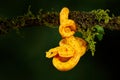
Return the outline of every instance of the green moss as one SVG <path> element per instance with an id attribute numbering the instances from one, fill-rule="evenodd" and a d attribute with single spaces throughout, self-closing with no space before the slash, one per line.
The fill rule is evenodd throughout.
<path id="1" fill-rule="evenodd" d="M 102 26 L 96 25 L 94 26 L 90 27 L 92 28 L 87 28 L 87 30 L 79 28 L 78 27 L 78 32 L 82 33 L 82 38 L 83 38 L 87 41 L 88 45 L 88 50 L 90 50 L 92 54 L 92 56 L 94 56 L 95 50 L 95 43 L 96 45 L 95 37 L 99 38 L 98 39 L 98 40 L 102 40 L 104 32 L 104 30 Z"/>
<path id="2" fill-rule="evenodd" d="M 28 18 L 35 19 L 36 18 L 34 14 L 32 13 L 30 9 L 31 9 L 31 5 L 29 5 L 28 10 L 28 12 L 23 16 Z"/>
<path id="3" fill-rule="evenodd" d="M 95 18 L 100 22 L 102 20 L 103 20 L 105 21 L 103 22 L 107 24 L 111 18 L 110 16 L 109 18 L 108 12 L 111 12 L 107 9 L 108 10 L 99 9 L 97 10 L 93 10 L 90 12 L 96 15 Z"/>

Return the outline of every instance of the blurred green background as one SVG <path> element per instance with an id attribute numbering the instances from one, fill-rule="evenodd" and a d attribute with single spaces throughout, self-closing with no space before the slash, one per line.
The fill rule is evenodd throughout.
<path id="1" fill-rule="evenodd" d="M 47 59 L 45 56 L 45 52 L 51 48 L 57 46 L 59 41 L 61 38 L 60 34 L 59 36 L 58 28 L 50 28 L 46 26 L 31 26 L 33 27 L 26 28 L 22 28 L 18 31 L 12 31 L 7 34 L 3 35 L 0 35 L 0 80 L 114 80 L 114 79 L 117 75 L 116 71 L 118 71 L 118 67 L 119 63 L 118 53 L 120 53 L 119 49 L 120 41 L 120 33 L 119 31 L 115 31 L 105 30 L 105 34 L 102 41 L 97 42 L 95 55 L 93 58 L 89 51 L 82 57 L 78 64 L 73 70 L 66 72 L 61 72 L 55 69 L 51 63 L 51 59 Z M 116 16 L 120 15 L 120 5 L 119 7 L 120 1 L 118 0 L 50 0 L 0 0 L 0 16 L 6 17 L 9 18 L 18 16 L 23 15 L 27 12 L 28 6 L 31 5 L 31 11 L 35 14 L 40 10 L 38 9 L 43 9 L 47 11 L 51 11 L 53 9 L 57 11 L 59 11 L 65 6 L 69 8 L 71 10 L 90 11 L 94 9 L 109 9 L 110 11 L 110 15 L 114 14 Z"/>

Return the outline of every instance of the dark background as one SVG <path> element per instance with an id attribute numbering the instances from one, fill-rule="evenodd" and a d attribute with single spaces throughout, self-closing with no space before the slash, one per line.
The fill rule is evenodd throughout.
<path id="1" fill-rule="evenodd" d="M 45 56 L 45 52 L 51 48 L 57 46 L 59 41 L 61 38 L 60 34 L 59 36 L 58 28 L 51 28 L 43 26 L 34 26 L 32 27 L 26 28 L 22 28 L 17 31 L 12 31 L 7 34 L 3 35 L 0 35 L 0 80 L 116 80 L 115 78 L 119 79 L 118 78 L 117 74 L 119 67 L 118 68 L 119 62 L 119 56 L 120 50 L 119 52 L 120 38 L 120 33 L 119 31 L 115 31 L 105 30 L 105 34 L 102 41 L 98 41 L 96 45 L 96 50 L 94 58 L 89 51 L 82 57 L 78 64 L 73 70 L 66 72 L 61 72 L 55 69 L 51 63 L 51 59 L 47 59 Z M 114 14 L 116 16 L 120 15 L 120 5 L 119 7 L 120 1 L 118 0 L 50 0 L 0 0 L 0 16 L 6 17 L 9 18 L 18 16 L 23 15 L 27 12 L 28 6 L 31 5 L 31 12 L 36 13 L 40 10 L 38 9 L 43 9 L 47 11 L 51 11 L 53 9 L 57 11 L 59 11 L 65 6 L 69 8 L 71 10 L 90 11 L 94 9 L 109 9 L 110 11 L 110 15 Z"/>

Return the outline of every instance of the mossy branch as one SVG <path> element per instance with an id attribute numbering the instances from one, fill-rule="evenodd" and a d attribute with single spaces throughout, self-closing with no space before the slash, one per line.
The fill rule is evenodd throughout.
<path id="1" fill-rule="evenodd" d="M 94 39 L 96 36 L 101 40 L 104 33 L 104 29 L 115 30 L 116 30 L 120 31 L 120 16 L 114 16 L 110 17 L 108 11 L 109 13 L 109 10 L 105 10 L 99 9 L 97 10 L 93 10 L 89 12 L 74 11 L 70 11 L 69 18 L 75 21 L 75 22 L 77 26 L 77 31 L 81 33 L 82 33 L 83 38 L 88 42 L 88 49 L 90 49 L 92 53 L 92 55 L 94 55 L 95 49 L 95 45 L 96 41 Z M 7 33 L 11 30 L 16 29 L 18 30 L 20 28 L 36 26 L 40 26 L 42 27 L 46 26 L 51 27 L 58 27 L 59 25 L 59 12 L 54 11 L 48 12 L 43 11 L 45 10 L 41 10 L 37 13 L 39 14 L 34 14 L 30 11 L 30 7 L 29 5 L 28 11 L 29 12 L 22 16 L 19 16 L 11 18 L 6 18 L 0 17 L 0 35 Z"/>
<path id="2" fill-rule="evenodd" d="M 28 10 L 28 13 L 22 16 L 19 16 L 11 18 L 6 18 L 0 17 L 0 34 L 3 34 L 8 32 L 13 29 L 26 27 L 37 26 L 35 25 L 41 26 L 56 27 L 54 26 L 58 27 L 59 25 L 59 12 L 52 11 L 50 12 L 46 12 L 42 10 L 39 11 L 36 15 L 31 12 L 29 8 Z M 88 12 L 72 11 L 70 11 L 70 13 L 69 18 L 74 20 L 79 28 L 86 29 L 89 27 L 91 27 L 97 25 L 103 26 L 105 28 L 112 30 L 120 30 L 120 16 L 116 16 L 110 17 L 109 16 L 107 12 L 108 10 L 105 11 L 100 9 L 99 10 L 95 10 Z"/>

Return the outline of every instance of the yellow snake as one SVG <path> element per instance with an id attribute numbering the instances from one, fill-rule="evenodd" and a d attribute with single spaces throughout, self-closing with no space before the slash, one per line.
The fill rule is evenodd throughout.
<path id="1" fill-rule="evenodd" d="M 69 11 L 70 10 L 66 7 L 65 7 L 61 10 L 60 15 L 60 20 L 59 33 L 61 34 L 62 38 L 63 39 L 59 42 L 59 46 L 56 47 L 51 49 L 47 52 L 46 53 L 46 57 L 48 58 L 52 58 L 53 56 L 52 64 L 53 62 L 54 67 L 60 71 L 67 71 L 73 69 L 79 61 L 81 56 L 83 56 L 85 54 L 87 46 L 86 43 L 83 39 L 78 37 L 74 37 L 74 34 L 76 30 L 76 25 L 74 21 L 70 19 L 68 19 Z"/>

